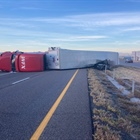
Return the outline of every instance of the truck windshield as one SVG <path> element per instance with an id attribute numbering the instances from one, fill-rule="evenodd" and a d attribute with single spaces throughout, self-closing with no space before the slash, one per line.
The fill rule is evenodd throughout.
<path id="1" fill-rule="evenodd" d="M 15 66 L 15 62 L 16 54 L 13 54 L 11 60 L 12 67 L 12 71 L 16 71 Z"/>

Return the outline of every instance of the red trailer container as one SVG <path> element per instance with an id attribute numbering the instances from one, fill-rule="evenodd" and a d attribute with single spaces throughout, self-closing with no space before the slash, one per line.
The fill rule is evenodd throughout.
<path id="1" fill-rule="evenodd" d="M 11 71 L 24 72 L 28 72 L 43 71 L 44 69 L 44 64 L 45 58 L 44 60 L 45 54 L 43 53 L 29 53 L 17 52 L 11 53 L 13 52 L 4 52 L 6 53 L 2 53 L 0 57 L 0 70 L 5 71 Z"/>

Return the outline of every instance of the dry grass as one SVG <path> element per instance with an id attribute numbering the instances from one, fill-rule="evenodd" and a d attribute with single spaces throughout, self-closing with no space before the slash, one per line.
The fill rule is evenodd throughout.
<path id="1" fill-rule="evenodd" d="M 117 68 L 116 66 L 113 70 L 113 71 L 107 71 L 107 74 L 112 77 L 113 76 L 113 72 L 114 70 L 115 72 L 115 78 L 119 83 L 119 84 L 123 86 L 128 90 L 131 92 L 132 90 L 132 78 L 135 82 L 135 87 L 134 96 L 138 98 L 140 98 L 140 70 L 135 68 L 118 67 Z"/>
<path id="2" fill-rule="evenodd" d="M 121 140 L 121 138 L 119 134 L 114 131 L 112 131 L 108 125 L 101 125 L 96 123 L 95 122 L 94 127 L 96 131 L 95 135 L 93 135 L 94 139 L 95 140 Z"/>
<path id="3" fill-rule="evenodd" d="M 126 97 L 121 95 L 119 91 L 110 83 L 106 77 L 106 75 L 100 71 L 91 69 L 88 69 L 88 79 L 90 95 L 92 96 L 93 102 L 93 122 L 94 132 L 93 136 L 94 140 L 120 140 L 122 139 L 127 140 L 136 139 L 136 140 L 140 139 L 140 134 L 138 130 L 139 128 L 140 130 L 140 113 L 140 108 L 138 104 L 133 103 L 129 101 L 130 97 Z"/>

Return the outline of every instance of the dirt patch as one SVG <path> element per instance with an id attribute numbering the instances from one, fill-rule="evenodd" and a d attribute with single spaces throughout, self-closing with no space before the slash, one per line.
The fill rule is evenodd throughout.
<path id="1" fill-rule="evenodd" d="M 93 118 L 93 122 L 94 132 L 93 136 L 94 140 L 136 140 L 140 139 L 140 105 L 136 103 L 132 103 L 129 96 L 123 96 L 119 90 L 108 80 L 106 75 L 104 72 L 92 69 L 88 69 L 88 75 L 89 91 L 92 99 L 92 103 L 93 109 L 92 107 Z M 117 68 L 118 74 L 120 69 Z M 118 79 L 119 75 L 116 79 Z"/>

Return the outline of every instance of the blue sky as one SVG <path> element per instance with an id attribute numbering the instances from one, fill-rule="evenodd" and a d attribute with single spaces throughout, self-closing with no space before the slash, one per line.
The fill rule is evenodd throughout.
<path id="1" fill-rule="evenodd" d="M 67 49 L 94 50 L 103 51 L 113 51 L 131 53 L 131 51 L 135 51 L 140 50 L 140 0 L 0 0 L 0 52 L 5 51 L 13 51 L 17 50 L 26 51 L 47 51 L 49 47 L 59 47 Z"/>

